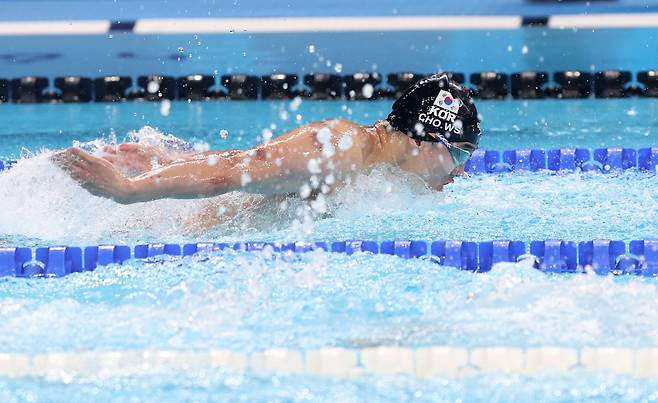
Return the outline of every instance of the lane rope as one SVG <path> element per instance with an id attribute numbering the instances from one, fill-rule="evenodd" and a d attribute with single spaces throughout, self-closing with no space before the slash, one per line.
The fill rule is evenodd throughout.
<path id="1" fill-rule="evenodd" d="M 461 378 L 491 374 L 515 374 L 529 376 L 556 373 L 572 375 L 597 372 L 604 372 L 658 379 L 658 348 L 590 347 L 577 348 L 552 346 L 525 348 L 500 346 L 467 348 L 448 346 L 432 346 L 415 348 L 378 346 L 358 349 L 330 347 L 304 351 L 276 348 L 247 353 L 228 349 L 214 349 L 202 351 L 146 350 L 57 352 L 41 353 L 0 353 L 0 375 L 12 378 L 35 377 L 63 378 L 80 377 L 142 376 L 162 373 L 166 371 L 205 372 L 209 370 L 228 370 L 252 373 L 277 373 L 291 375 L 307 375 L 337 378 L 354 378 L 371 375 L 383 376 L 404 375 L 420 378 L 442 377 Z"/>
<path id="2" fill-rule="evenodd" d="M 520 149 L 503 151 L 489 150 L 476 150 L 465 166 L 465 172 L 473 174 L 521 172 L 534 172 L 545 170 L 556 172 L 570 172 L 579 171 L 586 172 L 615 173 L 631 169 L 655 173 L 658 166 L 658 147 L 642 148 L 638 149 L 613 147 L 614 148 L 598 148 L 593 150 L 585 148 L 533 149 Z"/>
<path id="3" fill-rule="evenodd" d="M 288 243 L 258 242 L 222 243 L 210 242 L 181 244 L 163 243 L 140 244 L 133 247 L 127 245 L 69 246 L 52 246 L 33 249 L 28 247 L 0 246 L 0 276 L 31 277 L 60 277 L 79 272 L 92 271 L 101 266 L 126 263 L 133 259 L 141 259 L 154 264 L 160 263 L 163 259 L 155 257 L 184 257 L 202 253 L 218 253 L 229 251 L 293 254 L 320 251 L 350 255 L 361 253 L 393 255 L 403 259 L 413 258 L 430 260 L 440 265 L 476 272 L 489 272 L 496 263 L 513 262 L 529 259 L 535 268 L 546 273 L 582 273 L 653 276 L 658 276 L 658 240 L 634 240 L 629 242 L 599 239 L 588 241 L 549 240 L 528 242 L 508 240 L 477 242 L 457 240 L 441 240 L 429 242 L 418 240 L 396 240 L 379 242 L 366 240 L 353 240 L 333 242 L 294 242 Z"/>

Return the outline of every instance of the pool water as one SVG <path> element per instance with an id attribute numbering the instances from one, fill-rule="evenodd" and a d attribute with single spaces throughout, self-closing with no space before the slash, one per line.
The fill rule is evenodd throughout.
<path id="1" fill-rule="evenodd" d="M 25 353 L 164 349 L 206 351 L 215 347 L 247 352 L 270 348 L 302 350 L 332 346 L 350 348 L 374 346 L 565 346 L 572 347 L 613 346 L 640 348 L 658 345 L 658 314 L 654 308 L 658 286 L 655 278 L 546 275 L 531 268 L 528 262 L 498 265 L 488 274 L 477 274 L 439 266 L 427 260 L 405 260 L 383 255 L 339 255 L 317 252 L 292 257 L 268 253 L 215 252 L 182 259 L 157 258 L 51 279 L 0 279 L 0 344 L 3 352 Z M 125 206 L 89 195 L 48 161 L 41 151 L 69 146 L 75 141 L 103 143 L 125 140 L 132 130 L 144 139 L 158 130 L 191 141 L 198 148 L 244 148 L 259 142 L 269 129 L 275 135 L 305 122 L 339 116 L 366 124 L 386 116 L 390 102 L 217 102 L 195 103 L 144 103 L 69 105 L 0 105 L 0 158 L 28 157 L 10 171 L 0 174 L 0 244 L 31 245 L 200 241 L 387 239 L 543 240 L 646 239 L 657 238 L 658 184 L 654 174 L 631 171 L 618 175 L 529 173 L 458 178 L 441 193 L 429 191 L 414 178 L 388 167 L 377 167 L 324 201 L 324 208 L 296 199 L 273 199 L 236 193 L 214 201 L 220 205 L 243 205 L 238 215 L 209 230 L 196 225 L 199 211 L 208 205 L 208 200 L 168 200 Z M 566 401 L 656 400 L 656 385 L 650 381 L 604 373 L 584 376 L 540 376 L 496 375 L 458 379 L 373 376 L 351 380 L 224 372 L 181 373 L 164 369 L 159 376 L 67 377 L 0 379 L 0 397 L 5 401 L 24 399 L 74 401 L 92 395 L 103 401 L 124 401 L 128 395 L 151 401 L 209 400 L 284 401 L 327 400 L 417 400 Z M 523 147 L 646 147 L 656 145 L 658 103 L 648 99 L 478 102 L 485 130 L 481 148 L 504 150 Z"/>
<path id="2" fill-rule="evenodd" d="M 55 149 L 70 146 L 74 140 L 87 141 L 103 138 L 109 141 L 115 136 L 120 140 L 125 138 L 129 132 L 150 126 L 190 141 L 207 144 L 214 149 L 243 148 L 259 143 L 265 130 L 270 130 L 276 135 L 305 123 L 329 118 L 342 117 L 364 124 L 371 123 L 388 115 L 392 101 L 297 101 L 229 101 L 152 103 L 148 102 L 73 104 L 62 105 L 54 104 L 0 104 L 0 157 L 19 156 L 24 147 L 33 152 L 45 147 Z M 478 101 L 477 104 L 485 134 L 481 144 L 481 148 L 502 150 L 522 147 L 543 148 L 574 146 L 587 147 L 631 146 L 638 148 L 656 145 L 652 138 L 658 129 L 658 103 L 649 98 L 622 99 Z M 221 137 L 220 130 L 226 130 L 229 136 Z"/>

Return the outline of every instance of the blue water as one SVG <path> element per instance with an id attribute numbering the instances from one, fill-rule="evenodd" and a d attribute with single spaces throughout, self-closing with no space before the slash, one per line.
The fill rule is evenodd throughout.
<path id="1" fill-rule="evenodd" d="M 481 378 L 473 378 L 463 382 L 440 378 L 428 380 L 422 380 L 406 377 L 365 378 L 352 381 L 336 381 L 303 376 L 249 377 L 233 373 L 210 373 L 201 378 L 185 373 L 176 373 L 169 377 L 143 377 L 135 376 L 109 379 L 101 382 L 75 379 L 66 383 L 49 380 L 10 382 L 0 382 L 0 396 L 5 402 L 40 401 L 67 402 L 90 396 L 104 402 L 123 402 L 139 395 L 139 401 L 150 402 L 179 401 L 304 402 L 352 402 L 375 401 L 454 402 L 465 401 L 540 402 L 647 402 L 656 400 L 656 383 L 651 381 L 610 375 L 586 376 L 575 376 L 570 379 L 548 376 L 537 378 L 493 376 Z"/>
<path id="2" fill-rule="evenodd" d="M 219 149 L 242 148 L 259 143 L 263 130 L 269 129 L 276 135 L 305 123 L 335 117 L 347 118 L 363 124 L 369 124 L 386 116 L 390 110 L 391 101 L 304 101 L 291 101 L 242 102 L 224 101 L 200 102 L 172 102 L 167 114 L 162 114 L 162 105 L 158 103 L 140 102 L 105 104 L 30 104 L 26 105 L 0 104 L 0 157 L 17 157 L 23 148 L 36 152 L 43 147 L 52 149 L 70 146 L 74 140 L 89 141 L 99 138 L 110 139 L 113 133 L 119 140 L 126 138 L 129 132 L 136 131 L 148 125 L 192 142 L 207 143 L 210 147 Z M 484 131 L 481 148 L 501 150 L 524 147 L 544 148 L 573 146 L 592 147 L 626 146 L 639 148 L 656 145 L 655 137 L 658 132 L 658 103 L 655 99 L 632 98 L 628 99 L 615 99 L 508 101 L 478 101 L 477 106 L 482 118 Z M 228 138 L 222 138 L 218 133 L 223 129 L 228 131 Z"/>
<path id="3" fill-rule="evenodd" d="M 0 343 L 3 352 L 50 352 L 163 349 L 204 351 L 216 347 L 248 352 L 265 348 L 307 349 L 332 346 L 356 348 L 375 345 L 532 346 L 620 346 L 636 348 L 658 345 L 658 283 L 654 278 L 543 275 L 524 263 L 501 265 L 488 274 L 472 274 L 422 261 L 378 255 L 343 256 L 316 252 L 297 257 L 234 252 L 174 260 L 138 261 L 58 279 L 0 279 Z M 441 193 L 431 192 L 413 178 L 387 167 L 378 167 L 326 200 L 327 212 L 320 214 L 311 204 L 295 199 L 268 199 L 236 193 L 215 200 L 216 206 L 241 205 L 241 213 L 210 229 L 196 227 L 198 213 L 210 201 L 168 200 L 127 206 L 90 196 L 40 154 L 0 175 L 0 244 L 54 244 L 133 243 L 141 241 L 346 239 L 531 239 L 657 238 L 658 186 L 655 175 L 633 171 L 618 175 L 536 173 L 460 178 Z M 601 374 L 571 377 L 488 376 L 479 378 L 421 380 L 404 377 L 370 377 L 352 381 L 212 372 L 182 374 L 165 370 L 160 377 L 56 378 L 0 379 L 1 400 L 74 401 L 93 395 L 102 401 L 119 401 L 134 395 L 145 401 L 215 400 L 278 401 L 329 400 L 453 400 L 543 401 L 655 400 L 655 384 L 643 380 Z M 367 124 L 387 114 L 388 102 L 303 102 L 299 105 L 289 102 L 232 102 L 172 103 L 168 116 L 158 104 L 145 103 L 70 105 L 0 105 L 0 157 L 27 156 L 70 145 L 75 141 L 103 143 L 126 139 L 130 131 L 153 136 L 153 126 L 195 143 L 198 148 L 243 148 L 257 143 L 266 128 L 277 134 L 302 123 L 339 115 Z M 645 99 L 519 102 L 479 102 L 486 133 L 481 146 L 500 150 L 519 147 L 608 146 L 647 147 L 655 144 L 658 101 Z M 226 140 L 219 135 L 221 129 L 229 131 Z"/>

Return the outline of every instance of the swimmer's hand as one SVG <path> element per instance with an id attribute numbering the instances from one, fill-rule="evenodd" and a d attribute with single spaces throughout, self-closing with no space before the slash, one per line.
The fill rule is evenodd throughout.
<path id="1" fill-rule="evenodd" d="M 101 157 L 109 162 L 122 172 L 131 171 L 146 172 L 172 163 L 178 156 L 174 153 L 170 153 L 158 147 L 146 144 L 134 143 L 128 143 L 124 144 L 104 146 L 103 151 L 107 154 Z"/>
<path id="2" fill-rule="evenodd" d="M 119 203 L 131 203 L 130 199 L 132 184 L 130 180 L 124 176 L 109 162 L 104 159 L 96 157 L 76 147 L 72 147 L 66 150 L 58 152 L 51 157 L 52 161 L 70 174 L 72 178 L 81 184 L 81 186 L 94 195 L 112 199 Z"/>

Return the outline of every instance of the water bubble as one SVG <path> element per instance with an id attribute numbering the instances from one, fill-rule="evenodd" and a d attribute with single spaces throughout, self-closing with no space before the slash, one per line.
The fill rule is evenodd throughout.
<path id="1" fill-rule="evenodd" d="M 524 45 L 522 48 L 522 54 L 526 55 L 527 54 L 528 54 L 529 49 L 527 48 L 529 47 Z"/>
<path id="2" fill-rule="evenodd" d="M 303 185 L 302 185 L 299 191 L 300 197 L 303 199 L 305 199 L 309 197 L 311 193 L 311 186 L 310 188 L 309 184 L 305 184 Z"/>
<path id="3" fill-rule="evenodd" d="M 364 85 L 362 89 L 362 94 L 366 99 L 370 99 L 373 96 L 374 92 L 374 87 L 369 83 L 368 83 Z"/>
<path id="4" fill-rule="evenodd" d="M 307 168 L 311 174 L 318 174 L 322 171 L 318 160 L 314 158 L 308 159 Z"/>
<path id="5" fill-rule="evenodd" d="M 512 52 L 513 48 L 512 45 L 508 45 L 507 47 L 507 51 L 510 52 Z"/>
<path id="6" fill-rule="evenodd" d="M 270 141 L 273 136 L 273 132 L 268 128 L 264 129 L 263 129 L 261 133 L 262 133 L 263 142 L 267 143 L 268 142 Z"/>
<path id="7" fill-rule="evenodd" d="M 345 134 L 347 135 L 344 135 L 339 139 L 338 146 L 341 150 L 345 151 L 350 149 L 351 148 L 353 144 L 353 140 L 351 135 Z"/>
<path id="8" fill-rule="evenodd" d="M 323 146 L 322 153 L 323 157 L 327 159 L 331 158 L 335 153 L 335 149 L 333 145 L 334 144 L 328 143 Z"/>
<path id="9" fill-rule="evenodd" d="M 302 103 L 302 101 L 301 97 L 296 97 L 290 102 L 289 107 L 289 109 L 294 112 L 298 110 Z"/>
<path id="10" fill-rule="evenodd" d="M 316 137 L 319 142 L 324 145 L 330 143 L 332 137 L 332 133 L 328 127 L 323 127 L 317 131 Z"/>
<path id="11" fill-rule="evenodd" d="M 425 135 L 424 129 L 424 125 L 420 123 L 416 123 L 414 126 L 414 130 L 418 136 L 423 136 Z"/>
<path id="12" fill-rule="evenodd" d="M 178 47 L 178 49 L 177 49 L 179 53 L 184 53 L 185 51 L 184 47 Z"/>
<path id="13" fill-rule="evenodd" d="M 316 50 L 315 45 L 309 45 L 308 48 L 308 52 L 311 53 L 315 53 Z"/>
<path id="14" fill-rule="evenodd" d="M 279 118 L 284 121 L 288 120 L 289 118 L 289 113 L 284 109 L 279 112 Z"/>
<path id="15" fill-rule="evenodd" d="M 225 139 L 227 139 L 229 135 L 229 132 L 225 129 L 221 129 L 219 133 L 220 138 Z"/>
<path id="16" fill-rule="evenodd" d="M 169 116 L 171 107 L 171 103 L 170 100 L 166 99 L 163 99 L 160 104 L 160 112 L 161 116 Z"/>
<path id="17" fill-rule="evenodd" d="M 317 175 L 312 175 L 310 178 L 309 182 L 310 182 L 312 189 L 317 189 L 320 185 L 320 180 Z"/>
<path id="18" fill-rule="evenodd" d="M 343 65 L 339 63 L 338 63 L 334 65 L 334 68 L 335 72 L 340 73 L 343 71 Z"/>
<path id="19" fill-rule="evenodd" d="M 244 187 L 248 184 L 252 182 L 252 178 L 251 177 L 248 173 L 244 172 L 243 172 L 241 176 L 241 186 Z"/>
<path id="20" fill-rule="evenodd" d="M 147 84 L 147 88 L 146 89 L 148 93 L 153 94 L 157 93 L 158 92 L 160 88 L 160 84 L 156 81 L 151 81 Z"/>
<path id="21" fill-rule="evenodd" d="M 327 206 L 326 201 L 323 195 L 321 194 L 320 194 L 310 204 L 311 206 L 316 212 L 321 214 L 326 212 L 327 210 Z"/>
<path id="22" fill-rule="evenodd" d="M 216 165 L 218 161 L 218 159 L 217 155 L 213 155 L 215 154 L 208 156 L 207 161 L 207 165 L 212 167 Z"/>

